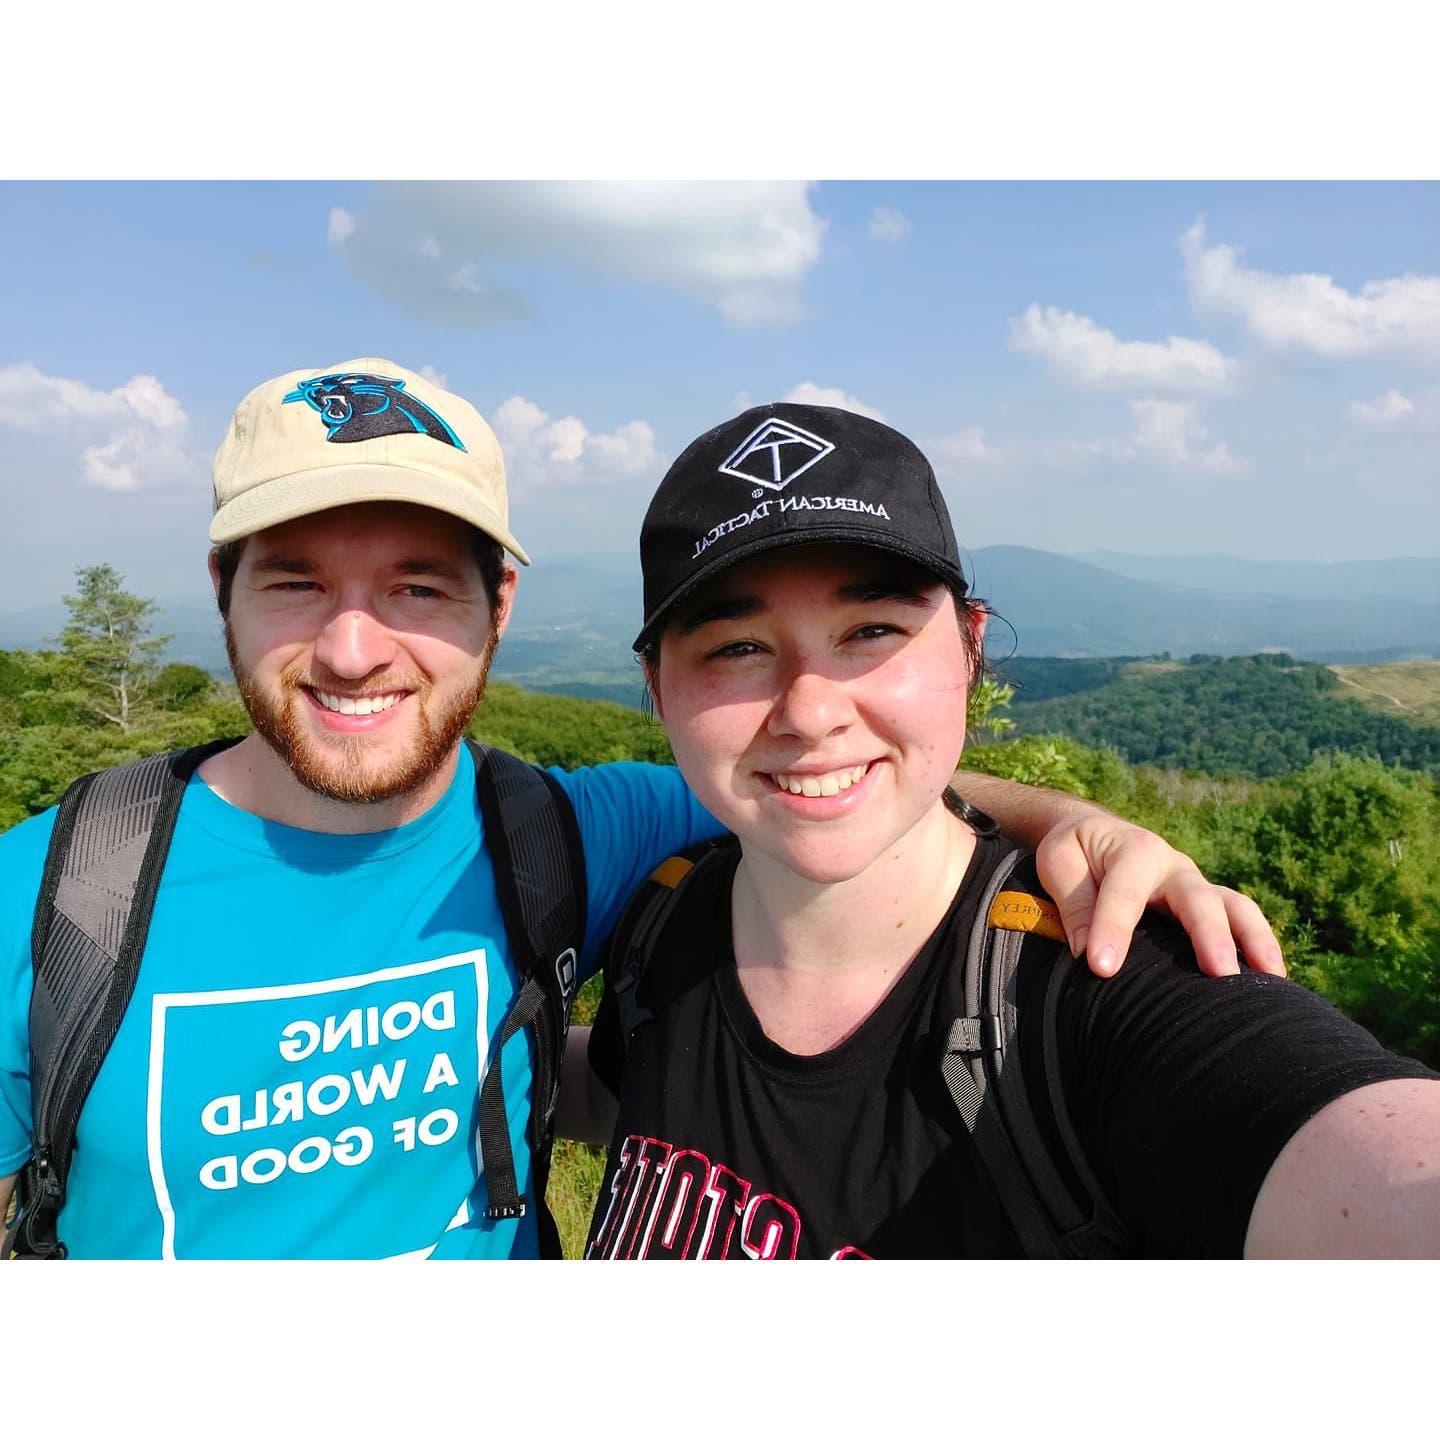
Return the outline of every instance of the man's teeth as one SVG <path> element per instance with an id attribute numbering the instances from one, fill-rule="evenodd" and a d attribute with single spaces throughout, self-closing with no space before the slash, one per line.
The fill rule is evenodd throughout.
<path id="1" fill-rule="evenodd" d="M 335 695 L 317 690 L 311 691 L 325 709 L 348 715 L 366 715 L 391 709 L 404 695 L 399 692 L 373 696 L 349 697 Z"/>
<path id="2" fill-rule="evenodd" d="M 799 776 L 775 773 L 772 777 L 776 785 L 792 794 L 810 797 L 831 796 L 849 788 L 864 777 L 868 769 L 868 763 L 821 775 L 811 775 Z"/>

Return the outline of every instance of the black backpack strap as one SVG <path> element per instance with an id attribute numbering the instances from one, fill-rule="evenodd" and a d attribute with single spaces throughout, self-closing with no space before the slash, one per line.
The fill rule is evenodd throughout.
<path id="1" fill-rule="evenodd" d="M 1032 1258 L 1096 1257 L 1118 1253 L 1122 1229 L 1089 1165 L 1065 1105 L 1058 1061 L 1058 1007 L 1064 980 L 1074 962 L 1062 945 L 1058 947 L 1040 1018 L 1050 1104 L 1069 1170 L 1081 1182 L 1079 1194 L 1061 1172 L 1033 1110 L 1019 1058 L 1012 1047 L 1016 1031 L 1015 976 L 1028 933 L 1063 942 L 1058 915 L 1029 872 L 1014 876 L 1028 856 L 1016 850 L 1006 855 L 989 877 L 967 945 L 962 978 L 964 1013 L 950 1025 L 942 1065 L 944 1080 L 1025 1251 Z"/>
<path id="2" fill-rule="evenodd" d="M 640 989 L 667 926 L 691 880 L 705 868 L 719 863 L 724 841 L 711 841 L 670 857 L 657 866 L 627 902 L 611 939 L 605 962 L 606 984 L 615 1002 L 623 1049 L 628 1051 L 632 1037 L 641 1026 L 654 1018 L 652 1012 L 640 1001 Z"/>
<path id="3" fill-rule="evenodd" d="M 517 1186 L 506 1111 L 501 1060 L 504 1045 L 528 1025 L 535 1039 L 534 1097 L 529 1130 L 540 1222 L 542 1254 L 559 1256 L 558 1235 L 542 1201 L 548 1173 L 560 1069 L 586 924 L 586 884 L 583 848 L 574 809 L 560 785 L 547 773 L 505 752 L 468 741 L 475 760 L 479 801 L 504 924 L 521 987 L 490 1055 L 480 1094 L 478 1143 L 489 1191 L 488 1219 L 524 1216 L 527 1205 Z"/>
<path id="4" fill-rule="evenodd" d="M 79 1116 L 133 994 L 161 876 L 186 783 L 200 762 L 236 741 L 229 739 L 175 753 L 149 757 L 76 780 L 60 802 L 43 873 L 32 932 L 34 982 L 29 1016 L 34 1152 L 19 1176 L 17 1220 L 6 1242 L 6 1254 L 26 1258 L 64 1258 L 67 1251 L 56 1230 L 64 1203 Z"/>

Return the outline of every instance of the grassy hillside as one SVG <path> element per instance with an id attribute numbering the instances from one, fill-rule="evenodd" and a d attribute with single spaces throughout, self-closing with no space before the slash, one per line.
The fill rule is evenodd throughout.
<path id="1" fill-rule="evenodd" d="M 1440 661 L 1417 660 L 1376 665 L 1334 665 L 1329 667 L 1341 682 L 1340 698 L 1355 700 L 1380 713 L 1440 726 Z"/>

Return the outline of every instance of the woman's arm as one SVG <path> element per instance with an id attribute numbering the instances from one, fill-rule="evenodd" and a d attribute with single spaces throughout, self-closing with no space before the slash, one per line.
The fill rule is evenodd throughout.
<path id="1" fill-rule="evenodd" d="M 1035 851 L 1039 877 L 1058 906 L 1072 953 L 1085 953 L 1089 968 L 1101 978 L 1114 974 L 1124 961 L 1136 925 L 1147 907 L 1169 914 L 1185 928 L 1201 970 L 1214 977 L 1239 973 L 1238 953 L 1243 952 L 1248 968 L 1278 975 L 1286 973 L 1280 946 L 1258 906 L 1246 896 L 1208 882 L 1191 859 L 1154 834 L 1075 796 L 976 773 L 959 772 L 952 785 L 969 802 L 995 819 L 1004 833 Z"/>
<path id="2" fill-rule="evenodd" d="M 1245 1243 L 1245 1258 L 1440 1258 L 1440 1081 L 1429 1079 L 1390 1079 L 1354 1090 L 1327 1104 L 1292 1137 L 1267 1174 L 1253 1208 Z"/>

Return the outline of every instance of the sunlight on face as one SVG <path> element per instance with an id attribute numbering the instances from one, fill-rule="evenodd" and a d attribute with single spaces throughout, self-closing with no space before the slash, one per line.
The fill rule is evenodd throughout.
<path id="1" fill-rule="evenodd" d="M 466 523 L 425 507 L 388 503 L 352 505 L 290 522 L 251 536 L 239 564 L 226 625 L 226 643 L 238 688 L 256 729 L 307 789 L 346 803 L 374 803 L 414 791 L 446 761 L 482 697 L 493 649 L 507 617 L 492 612 Z"/>
<path id="2" fill-rule="evenodd" d="M 655 685 L 658 706 L 681 770 L 701 801 L 747 845 L 814 880 L 837 880 L 855 876 L 888 851 L 940 802 L 964 744 L 970 658 L 951 593 L 927 571 L 864 548 L 815 545 L 737 565 L 679 610 L 662 637 Z"/>

